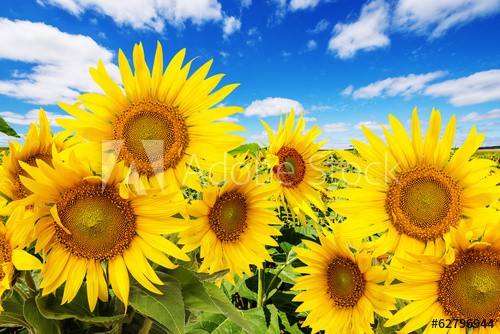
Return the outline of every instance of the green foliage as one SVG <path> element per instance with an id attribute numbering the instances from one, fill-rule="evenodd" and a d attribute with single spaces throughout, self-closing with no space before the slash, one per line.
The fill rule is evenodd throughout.
<path id="1" fill-rule="evenodd" d="M 20 137 L 16 132 L 15 130 L 10 127 L 2 117 L 0 117 L 0 132 L 13 137 L 20 138 Z"/>

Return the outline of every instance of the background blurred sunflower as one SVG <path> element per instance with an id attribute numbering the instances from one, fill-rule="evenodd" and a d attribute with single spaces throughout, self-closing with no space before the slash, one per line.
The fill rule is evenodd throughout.
<path id="1" fill-rule="evenodd" d="M 218 271 L 229 269 L 231 274 L 240 276 L 244 273 L 250 274 L 251 263 L 261 269 L 263 261 L 272 261 L 265 247 L 278 245 L 272 237 L 281 234 L 278 230 L 270 226 L 282 224 L 272 209 L 276 206 L 275 202 L 269 199 L 276 194 L 277 190 L 272 184 L 258 183 L 254 178 L 254 164 L 244 164 L 243 156 L 236 159 L 229 158 L 229 165 L 235 167 L 222 187 L 214 186 L 203 190 L 203 200 L 191 202 L 187 210 L 188 214 L 196 219 L 189 221 L 189 228 L 179 233 L 179 243 L 184 245 L 182 250 L 188 252 L 200 247 L 200 255 L 203 260 L 199 269 L 200 273 L 206 271 L 211 274 Z"/>
<path id="2" fill-rule="evenodd" d="M 125 161 L 126 166 L 133 166 L 140 175 L 146 175 L 155 186 L 159 185 L 168 191 L 175 191 L 182 185 L 199 188 L 197 176 L 193 173 L 187 173 L 187 164 L 193 163 L 197 167 L 208 170 L 212 164 L 223 160 L 225 152 L 235 148 L 246 140 L 242 137 L 225 133 L 236 131 L 245 131 L 244 127 L 232 123 L 215 121 L 244 110 L 238 106 L 212 107 L 221 102 L 238 84 L 229 84 L 213 92 L 224 75 L 218 74 L 207 78 L 212 61 L 206 63 L 198 69 L 188 78 L 191 61 L 182 67 L 186 49 L 177 52 L 164 71 L 162 45 L 158 42 L 152 72 L 148 67 L 144 55 L 142 44 L 135 45 L 133 53 L 134 73 L 121 49 L 118 57 L 123 89 L 111 79 L 102 62 L 98 64 L 97 69 L 91 68 L 91 74 L 96 83 L 102 88 L 105 94 L 87 93 L 79 97 L 80 102 L 89 111 L 80 108 L 80 104 L 72 105 L 61 103 L 61 107 L 76 118 L 76 120 L 58 119 L 60 125 L 77 133 L 90 140 L 90 147 L 86 145 L 85 150 L 97 155 L 98 162 L 102 152 L 112 149 L 119 159 Z M 157 180 L 150 177 L 157 175 Z"/>
<path id="3" fill-rule="evenodd" d="M 441 328 L 429 325 L 433 319 L 459 320 L 470 323 L 474 333 L 500 333 L 500 225 L 496 224 L 494 228 L 479 242 L 470 242 L 466 228 L 453 229 L 451 235 L 451 244 L 456 250 L 452 261 L 446 264 L 438 258 L 432 256 L 416 255 L 413 261 L 401 260 L 402 267 L 391 266 L 389 270 L 391 274 L 403 283 L 388 286 L 386 293 L 397 298 L 412 300 L 410 304 L 401 309 L 390 319 L 386 322 L 385 326 L 393 326 L 411 318 L 401 330 L 401 333 L 408 333 L 427 325 L 425 333 L 466 333 L 466 326 L 457 326 L 451 329 Z"/>
<path id="4" fill-rule="evenodd" d="M 34 204 L 47 204 L 40 209 L 43 214 L 35 226 L 36 252 L 43 250 L 45 259 L 42 271 L 43 279 L 40 285 L 44 295 L 52 293 L 65 282 L 62 303 L 69 302 L 75 297 L 85 277 L 86 281 L 88 302 L 91 310 L 95 308 L 98 298 L 103 301 L 108 301 L 108 288 L 107 277 L 116 296 L 127 306 L 129 291 L 129 271 L 135 280 L 149 290 L 156 293 L 161 293 L 152 283 L 162 284 L 147 259 L 168 268 L 176 267 L 164 253 L 183 260 L 190 260 L 180 249 L 162 235 L 175 233 L 185 228 L 181 221 L 170 217 L 183 209 L 184 201 L 176 202 L 171 201 L 171 196 L 163 194 L 152 196 L 138 196 L 125 193 L 127 189 L 119 184 L 125 174 L 123 163 L 117 164 L 105 180 L 91 172 L 87 163 L 70 155 L 67 165 L 61 161 L 59 156 L 55 154 L 50 165 L 42 161 L 38 162 L 38 168 L 21 163 L 22 167 L 29 172 L 33 179 L 21 177 L 22 182 L 34 193 L 33 200 Z"/>
<path id="5" fill-rule="evenodd" d="M 377 233 L 384 233 L 377 241 L 374 256 L 389 252 L 394 252 L 403 257 L 406 250 L 416 253 L 443 255 L 447 247 L 450 227 L 458 225 L 462 218 L 475 217 L 478 222 L 488 218 L 492 215 L 498 217 L 498 212 L 485 206 L 498 199 L 500 188 L 495 186 L 500 180 L 500 175 L 491 173 L 494 162 L 488 159 L 470 159 L 472 154 L 478 149 L 484 138 L 483 134 L 478 135 L 474 126 L 463 145 L 450 157 L 455 130 L 455 116 L 450 119 L 440 142 L 441 117 L 439 111 L 432 112 L 428 130 L 423 141 L 416 108 L 412 118 L 411 140 L 403 126 L 394 116 L 388 115 L 393 134 L 384 128 L 387 145 L 369 129 L 363 128 L 368 144 L 353 139 L 353 144 L 361 158 L 347 151 L 336 152 L 364 174 L 337 172 L 334 176 L 347 181 L 351 187 L 335 191 L 332 196 L 349 199 L 348 201 L 338 200 L 330 204 L 331 208 L 349 219 L 338 226 L 338 231 L 347 237 L 358 238 L 367 237 Z"/>
<path id="6" fill-rule="evenodd" d="M 304 302 L 298 307 L 297 312 L 310 311 L 302 326 L 311 326 L 313 333 L 324 329 L 326 333 L 373 333 L 371 326 L 374 322 L 374 311 L 385 317 L 391 316 L 390 310 L 395 309 L 395 300 L 391 297 L 384 295 L 384 287 L 377 284 L 385 281 L 387 272 L 380 265 L 372 266 L 372 257 L 368 254 L 360 252 L 353 254 L 344 241 L 329 233 L 323 234 L 319 232 L 320 244 L 306 240 L 302 240 L 309 249 L 295 247 L 298 257 L 307 266 L 295 268 L 295 270 L 308 275 L 298 278 L 293 290 L 306 290 L 297 295 L 293 300 Z"/>
<path id="7" fill-rule="evenodd" d="M 40 269 L 42 265 L 40 261 L 34 256 L 25 251 L 24 248 L 32 242 L 33 238 L 33 225 L 28 223 L 24 218 L 24 207 L 16 207 L 13 211 L 5 224 L 0 223 L 0 311 L 4 310 L 1 305 L 2 297 L 5 291 L 11 288 L 12 278 L 13 278 L 14 268 L 18 270 L 31 270 Z"/>
<path id="8" fill-rule="evenodd" d="M 305 224 L 305 214 L 314 219 L 316 215 L 311 207 L 311 203 L 318 209 L 324 211 L 325 206 L 321 198 L 321 192 L 325 192 L 325 182 L 323 176 L 324 169 L 321 164 L 329 153 L 318 151 L 325 142 L 313 143 L 321 131 L 316 124 L 304 135 L 305 122 L 302 113 L 295 125 L 295 114 L 292 110 L 283 123 L 282 117 L 276 135 L 271 129 L 267 123 L 261 120 L 267 132 L 269 143 L 266 154 L 266 158 L 271 168 L 272 180 L 280 185 L 280 197 L 284 206 L 290 207 L 293 215 L 298 215 L 300 221 Z"/>
<path id="9" fill-rule="evenodd" d="M 25 205 L 24 199 L 33 193 L 20 182 L 20 176 L 30 176 L 24 169 L 20 168 L 19 161 L 35 167 L 37 158 L 50 164 L 52 156 L 53 145 L 58 152 L 62 152 L 67 148 L 71 147 L 78 143 L 82 142 L 81 137 L 75 136 L 70 136 L 70 133 L 64 131 L 53 136 L 50 130 L 49 122 L 43 109 L 40 109 L 39 116 L 39 125 L 32 123 L 27 133 L 24 145 L 14 142 L 9 142 L 9 154 L 3 157 L 2 163 L 0 167 L 0 192 L 9 198 L 9 202 L 7 206 L 0 211 L 0 214 L 7 215 L 12 211 L 15 206 L 21 205 Z"/>

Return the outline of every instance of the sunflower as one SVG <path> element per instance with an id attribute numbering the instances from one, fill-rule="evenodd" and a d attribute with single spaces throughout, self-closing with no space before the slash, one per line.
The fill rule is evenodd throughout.
<path id="1" fill-rule="evenodd" d="M 388 115 L 393 134 L 384 128 L 387 145 L 365 126 L 363 129 L 369 145 L 353 139 L 352 143 L 361 157 L 347 151 L 338 151 L 339 155 L 364 174 L 338 172 L 334 176 L 349 183 L 350 187 L 333 192 L 332 196 L 349 199 L 348 201 L 340 200 L 331 203 L 330 207 L 338 213 L 347 217 L 347 221 L 339 225 L 338 230 L 345 236 L 351 238 L 368 237 L 374 234 L 382 234 L 375 244 L 375 256 L 388 252 L 394 252 L 399 256 L 405 256 L 405 249 L 415 253 L 433 254 L 439 256 L 443 255 L 449 244 L 449 235 L 450 227 L 457 226 L 463 218 L 476 217 L 478 222 L 487 219 L 492 215 L 498 217 L 499 213 L 485 206 L 498 199 L 500 187 L 496 187 L 500 174 L 492 174 L 492 161 L 488 159 L 470 159 L 472 154 L 478 149 L 484 138 L 483 134 L 478 135 L 474 126 L 463 145 L 450 156 L 455 130 L 455 117 L 450 118 L 440 142 L 441 117 L 439 111 L 432 111 L 428 132 L 422 140 L 417 112 L 415 108 L 412 118 L 412 139 L 409 138 L 402 125 L 394 116 Z"/>
<path id="2" fill-rule="evenodd" d="M 229 159 L 229 165 L 234 167 L 225 183 L 222 187 L 213 186 L 203 190 L 203 200 L 193 201 L 188 207 L 187 211 L 189 215 L 195 218 L 189 222 L 190 227 L 179 233 L 179 243 L 184 245 L 183 251 L 188 252 L 200 247 L 200 255 L 203 259 L 199 271 L 212 273 L 223 270 L 230 269 L 230 276 L 250 273 L 249 265 L 253 264 L 262 269 L 262 261 L 272 261 L 265 246 L 278 246 L 272 236 L 282 235 L 278 230 L 270 226 L 283 224 L 276 218 L 276 213 L 272 210 L 276 205 L 270 198 L 276 194 L 277 189 L 271 184 L 263 184 L 254 179 L 254 165 L 243 163 L 243 158 L 235 159 Z"/>
<path id="3" fill-rule="evenodd" d="M 0 298 L 6 290 L 11 288 L 14 269 L 21 270 L 31 270 L 40 269 L 42 265 L 38 259 L 24 250 L 25 247 L 31 243 L 32 239 L 33 225 L 26 224 L 24 218 L 24 206 L 15 208 L 5 224 L 0 223 Z M 3 310 L 0 299 L 0 311 Z M 29 215 L 32 213 L 28 212 L 25 214 Z M 23 225 L 18 223 L 23 221 Z"/>
<path id="4" fill-rule="evenodd" d="M 451 236 L 451 243 L 455 250 L 453 261 L 446 264 L 440 258 L 426 255 L 415 255 L 414 261 L 402 260 L 403 268 L 391 266 L 389 270 L 398 279 L 404 283 L 391 285 L 387 289 L 387 293 L 392 296 L 403 299 L 412 300 L 410 304 L 400 310 L 386 322 L 384 326 L 393 326 L 411 318 L 401 330 L 401 333 L 408 333 L 427 325 L 425 333 L 466 333 L 465 326 L 474 327 L 473 333 L 500 333 L 500 226 L 497 222 L 490 231 L 481 241 L 471 242 L 467 236 L 471 235 L 461 225 L 459 229 L 452 229 Z M 432 319 L 444 319 L 444 325 L 431 325 Z M 451 322 L 452 329 L 443 328 Z"/>
<path id="5" fill-rule="evenodd" d="M 372 265 L 372 257 L 366 253 L 362 252 L 352 253 L 345 242 L 335 235 L 326 232 L 325 234 L 319 233 L 320 244 L 306 240 L 302 240 L 309 249 L 295 247 L 298 257 L 307 266 L 295 268 L 297 272 L 308 274 L 297 279 L 297 283 L 291 290 L 307 290 L 298 294 L 293 300 L 304 302 L 297 308 L 297 312 L 310 311 L 302 326 L 311 326 L 313 333 L 323 329 L 327 333 L 373 333 L 371 326 L 374 322 L 374 311 L 385 318 L 391 316 L 390 310 L 394 309 L 395 300 L 383 294 L 384 287 L 378 284 L 386 280 L 386 272 L 381 265 Z"/>
<path id="6" fill-rule="evenodd" d="M 310 206 L 311 202 L 319 210 L 324 210 L 324 204 L 320 196 L 321 192 L 325 192 L 325 183 L 323 176 L 324 169 L 321 164 L 329 153 L 318 152 L 325 141 L 318 143 L 313 142 L 322 131 L 315 126 L 304 135 L 305 122 L 302 113 L 295 126 L 295 116 L 293 108 L 283 124 L 282 119 L 275 135 L 268 124 L 261 120 L 267 132 L 269 140 L 266 158 L 271 168 L 273 182 L 277 182 L 280 187 L 280 198 L 282 202 L 292 209 L 292 214 L 296 214 L 301 222 L 305 223 L 304 214 L 316 219 L 316 215 Z"/>
<path id="7" fill-rule="evenodd" d="M 27 170 L 33 179 L 21 177 L 23 184 L 34 193 L 33 204 L 46 204 L 40 209 L 42 218 L 35 224 L 36 252 L 43 250 L 45 259 L 42 271 L 43 280 L 40 285 L 43 295 L 50 294 L 65 282 L 62 303 L 69 302 L 75 297 L 85 277 L 88 301 L 91 311 L 95 308 L 98 298 L 103 301 L 108 300 L 108 278 L 115 295 L 127 306 L 129 290 L 129 271 L 136 281 L 152 292 L 161 293 L 152 283 L 162 284 L 147 259 L 168 268 L 176 267 L 165 254 L 184 260 L 190 260 L 179 248 L 162 235 L 176 233 L 184 228 L 182 221 L 170 217 L 183 209 L 185 202 L 170 201 L 170 196 L 160 192 L 154 196 L 140 196 L 129 193 L 121 181 L 126 172 L 123 163 L 117 163 L 106 178 L 95 176 L 85 161 L 77 160 L 74 154 L 70 154 L 67 162 L 63 162 L 56 153 L 50 165 L 38 159 L 38 167 L 33 167 L 21 162 L 22 167 Z"/>
<path id="8" fill-rule="evenodd" d="M 175 55 L 164 72 L 162 46 L 158 43 L 151 73 L 146 62 L 142 44 L 135 45 L 133 52 L 134 75 L 124 53 L 120 49 L 118 59 L 123 89 L 110 78 L 101 60 L 96 68 L 91 68 L 90 73 L 97 84 L 101 87 L 105 94 L 87 93 L 79 97 L 80 102 L 87 110 L 82 109 L 79 104 L 72 105 L 61 103 L 62 108 L 77 119 L 57 119 L 60 125 L 81 135 L 91 141 L 90 147 L 86 146 L 87 152 L 95 152 L 99 154 L 98 161 L 101 153 L 110 150 L 122 161 L 139 175 L 147 177 L 148 181 L 172 191 L 184 185 L 199 189 L 197 174 L 188 172 L 187 165 L 192 164 L 207 170 L 215 163 L 222 161 L 225 152 L 235 148 L 246 140 L 242 137 L 225 133 L 236 131 L 247 131 L 241 125 L 225 122 L 213 122 L 243 110 L 235 106 L 213 107 L 224 99 L 238 84 L 231 84 L 213 91 L 224 75 L 219 74 L 206 78 L 213 61 L 208 61 L 188 78 L 191 61 L 182 66 L 186 51 L 182 50 Z"/>
<path id="9" fill-rule="evenodd" d="M 52 136 L 48 120 L 44 111 L 40 108 L 39 117 L 39 126 L 33 123 L 31 124 L 26 137 L 25 144 L 21 146 L 18 142 L 9 142 L 9 154 L 3 157 L 2 165 L 0 167 L 0 195 L 2 194 L 9 199 L 8 205 L 1 210 L 0 214 L 8 216 L 15 206 L 24 205 L 24 199 L 33 193 L 20 182 L 20 176 L 29 176 L 26 171 L 20 168 L 19 162 L 21 161 L 35 167 L 36 160 L 39 159 L 49 163 L 52 156 L 52 147 L 54 144 L 56 151 L 61 152 L 83 140 L 76 136 L 70 136 L 70 133 L 64 131 Z"/>

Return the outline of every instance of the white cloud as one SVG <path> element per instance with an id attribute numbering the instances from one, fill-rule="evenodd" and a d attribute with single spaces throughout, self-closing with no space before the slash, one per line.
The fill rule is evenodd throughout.
<path id="1" fill-rule="evenodd" d="M 241 21 L 233 16 L 229 16 L 229 17 L 224 18 L 223 35 L 224 38 L 228 38 L 227 37 L 235 32 L 240 30 L 241 26 Z"/>
<path id="2" fill-rule="evenodd" d="M 241 121 L 238 118 L 234 117 L 225 117 L 218 120 L 219 121 L 224 122 L 228 122 L 237 123 Z"/>
<path id="3" fill-rule="evenodd" d="M 0 59 L 14 60 L 34 65 L 28 72 L 17 69 L 10 80 L 0 80 L 0 94 L 9 96 L 37 104 L 54 104 L 59 101 L 72 102 L 83 91 L 95 91 L 100 90 L 89 75 L 89 68 L 97 65 L 99 59 L 102 59 L 110 74 L 115 80 L 119 80 L 119 71 L 116 65 L 111 64 L 113 53 L 95 42 L 91 37 L 80 35 L 73 35 L 63 32 L 56 28 L 42 23 L 36 23 L 28 21 L 13 21 L 0 17 L 0 45 L 9 46 L 0 48 Z"/>
<path id="4" fill-rule="evenodd" d="M 323 131 L 329 133 L 335 133 L 348 132 L 350 123 L 340 122 L 338 123 L 333 123 L 325 124 L 323 127 Z"/>
<path id="5" fill-rule="evenodd" d="M 8 146 L 8 142 L 11 141 L 11 142 L 15 141 L 19 142 L 21 138 L 12 137 L 0 132 L 0 146 L 2 147 L 6 147 Z M 22 134 L 18 134 L 22 137 L 24 137 L 26 136 Z"/>
<path id="6" fill-rule="evenodd" d="M 485 113 L 481 113 L 473 112 L 459 118 L 459 121 L 464 122 L 476 122 L 486 120 L 499 119 L 500 117 L 500 109 L 494 109 Z"/>
<path id="7" fill-rule="evenodd" d="M 195 1 L 177 0 L 144 1 L 136 0 L 122 1 L 104 0 L 36 0 L 39 4 L 43 5 L 47 4 L 59 7 L 69 12 L 73 15 L 78 16 L 88 11 L 93 11 L 99 14 L 108 16 L 114 20 L 118 25 L 128 25 L 135 29 L 152 29 L 158 32 L 162 32 L 166 23 L 180 27 L 188 20 L 195 24 L 200 25 L 209 21 L 220 21 L 223 17 L 221 9 L 221 4 L 215 0 L 199 0 Z"/>
<path id="8" fill-rule="evenodd" d="M 324 31 L 330 26 L 330 22 L 328 20 L 324 19 L 322 19 L 316 24 L 315 28 L 306 31 L 313 34 L 316 34 Z"/>
<path id="9" fill-rule="evenodd" d="M 295 112 L 300 112 L 304 109 L 301 103 L 295 100 L 285 98 L 277 97 L 268 97 L 262 100 L 256 100 L 251 103 L 246 109 L 244 113 L 247 116 L 254 116 L 265 117 L 279 115 L 282 113 L 289 113 L 293 107 Z"/>
<path id="10" fill-rule="evenodd" d="M 444 71 L 437 71 L 424 74 L 411 74 L 406 76 L 396 77 L 392 77 L 381 80 L 355 90 L 350 86 L 345 89 L 342 93 L 344 95 L 352 95 L 353 98 L 358 99 L 367 99 L 375 97 L 395 96 L 400 95 L 405 97 L 409 97 L 414 94 L 422 92 L 428 82 L 432 81 L 446 74 Z"/>
<path id="11" fill-rule="evenodd" d="M 8 111 L 4 111 L 0 112 L 0 116 L 9 124 L 28 125 L 32 123 L 38 123 L 39 119 L 39 109 L 34 109 L 29 111 L 24 115 Z M 58 114 L 48 111 L 44 111 L 49 121 L 51 126 L 59 127 L 59 125 L 55 122 L 56 118 L 74 118 L 67 114 Z"/>
<path id="12" fill-rule="evenodd" d="M 319 2 L 319 0 L 291 0 L 290 4 L 290 8 L 293 12 L 294 11 L 305 9 L 312 8 L 316 7 Z"/>
<path id="13" fill-rule="evenodd" d="M 250 134 L 250 139 L 255 142 L 260 143 L 264 143 L 268 142 L 268 136 L 267 131 L 264 130 L 259 133 L 255 133 L 251 135 Z"/>
<path id="14" fill-rule="evenodd" d="M 333 109 L 333 107 L 331 106 L 325 105 L 319 104 L 321 105 L 314 105 L 309 108 L 311 112 L 319 111 L 323 111 Z"/>
<path id="15" fill-rule="evenodd" d="M 354 89 L 353 85 L 350 85 L 344 89 L 341 93 L 343 95 L 347 96 L 351 95 Z"/>
<path id="16" fill-rule="evenodd" d="M 432 96 L 440 96 L 449 97 L 449 102 L 454 106 L 461 106 L 470 105 L 500 100 L 500 70 L 494 69 L 475 73 L 466 77 L 449 80 L 431 85 L 426 88 L 424 94 Z"/>
<path id="17" fill-rule="evenodd" d="M 389 124 L 382 124 L 377 122 L 369 121 L 358 122 L 354 127 L 355 129 L 360 130 L 362 129 L 362 126 L 364 126 L 369 129 L 373 131 L 382 131 L 382 126 L 386 127 L 387 129 L 389 126 Z"/>
<path id="18" fill-rule="evenodd" d="M 384 47 L 390 44 L 389 38 L 385 35 L 385 31 L 388 27 L 388 16 L 389 6 L 382 0 L 374 0 L 363 6 L 360 16 L 358 21 L 349 24 L 337 23 L 334 28 L 334 36 L 330 39 L 328 47 L 329 50 L 336 53 L 338 57 L 344 59 L 353 57 L 360 50 L 372 50 L 378 48 Z"/>
<path id="19" fill-rule="evenodd" d="M 261 35 L 259 31 L 256 27 L 252 27 L 254 28 L 250 28 L 247 32 L 247 36 L 248 34 L 249 38 L 246 43 L 246 44 L 250 46 L 254 46 L 256 43 L 261 41 L 262 39 Z"/>
<path id="20" fill-rule="evenodd" d="M 394 23 L 399 29 L 425 34 L 430 34 L 430 38 L 436 38 L 444 35 L 447 31 L 453 27 L 465 24 L 478 18 L 483 17 L 497 13 L 500 9 L 500 0 L 450 0 L 446 1 L 424 0 L 400 0 L 396 7 L 394 19 Z"/>
<path id="21" fill-rule="evenodd" d="M 317 118 L 313 117 L 303 117 L 304 121 L 307 122 L 317 122 Z"/>
<path id="22" fill-rule="evenodd" d="M 249 8 L 252 4 L 252 0 L 241 0 L 240 2 L 242 7 L 245 8 Z"/>
<path id="23" fill-rule="evenodd" d="M 316 49 L 317 47 L 317 42 L 314 40 L 309 40 L 307 43 L 306 47 L 308 51 L 311 51 Z"/>

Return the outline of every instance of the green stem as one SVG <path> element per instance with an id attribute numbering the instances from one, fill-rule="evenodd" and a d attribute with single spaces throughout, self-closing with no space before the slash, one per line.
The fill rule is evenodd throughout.
<path id="1" fill-rule="evenodd" d="M 141 328 L 138 333 L 139 334 L 147 334 L 150 332 L 153 322 L 152 320 L 146 317 L 145 318 L 143 324 Z"/>
<path id="2" fill-rule="evenodd" d="M 17 286 L 13 286 L 13 290 L 17 291 L 23 298 L 25 300 L 29 299 L 29 297 L 22 289 Z"/>
<path id="3" fill-rule="evenodd" d="M 36 296 L 37 294 L 37 288 L 30 271 L 25 271 L 25 280 L 30 292 L 31 297 L 32 296 Z"/>
<path id="4" fill-rule="evenodd" d="M 265 270 L 264 268 L 260 269 L 260 267 L 257 272 L 258 276 L 258 282 L 257 301 L 257 307 L 259 307 L 263 306 L 264 292 L 263 290 L 265 277 Z"/>

